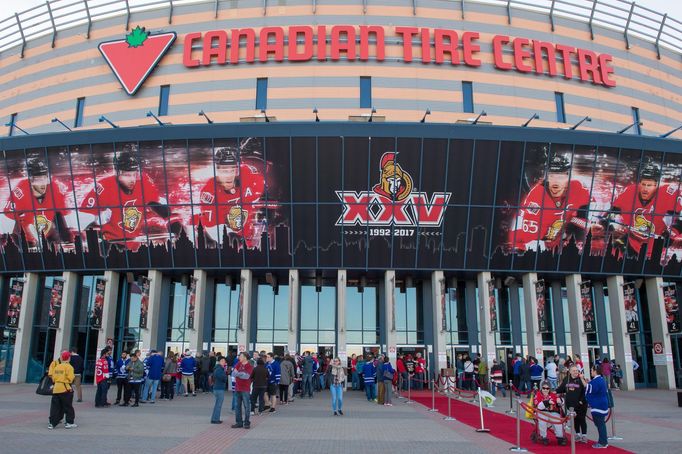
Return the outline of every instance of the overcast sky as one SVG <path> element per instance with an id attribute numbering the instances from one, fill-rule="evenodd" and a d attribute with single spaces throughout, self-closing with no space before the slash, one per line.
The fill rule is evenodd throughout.
<path id="1" fill-rule="evenodd" d="M 667 13 L 672 17 L 682 22 L 682 2 L 674 0 L 636 0 L 636 3 L 662 13 Z M 14 14 L 16 12 L 25 10 L 33 6 L 45 3 L 45 0 L 0 0 L 0 19 L 3 19 Z M 549 4 L 549 0 L 541 0 Z"/>

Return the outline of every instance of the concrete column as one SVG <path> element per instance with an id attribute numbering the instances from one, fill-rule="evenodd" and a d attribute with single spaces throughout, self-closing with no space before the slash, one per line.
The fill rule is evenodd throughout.
<path id="1" fill-rule="evenodd" d="M 98 354 L 106 345 L 106 340 L 110 338 L 114 339 L 117 307 L 119 298 L 119 281 L 122 274 L 112 271 L 106 271 L 104 277 L 106 284 L 104 295 L 104 300 L 102 316 L 102 323 L 99 331 L 97 343 L 97 350 Z M 120 356 L 120 352 L 114 352 L 114 357 Z"/>
<path id="2" fill-rule="evenodd" d="M 542 353 L 543 347 L 542 340 L 542 336 L 539 331 L 537 311 L 537 302 L 535 289 L 535 285 L 538 279 L 536 273 L 525 273 L 522 278 L 524 295 L 524 308 L 526 323 L 528 349 L 529 355 L 534 356 L 542 361 Z"/>
<path id="3" fill-rule="evenodd" d="M 299 273 L 298 270 L 289 270 L 289 298 L 288 302 L 289 306 L 288 315 L 288 350 L 292 352 L 299 352 L 299 323 L 300 289 Z"/>
<path id="4" fill-rule="evenodd" d="M 161 294 L 163 277 L 163 273 L 158 270 L 148 270 L 149 288 L 149 298 L 147 320 L 147 328 L 140 328 L 140 340 L 142 344 L 142 349 L 152 350 L 153 349 L 157 350 L 161 349 L 163 351 L 164 345 L 158 345 L 158 335 L 160 328 L 160 323 Z"/>
<path id="5" fill-rule="evenodd" d="M 337 355 L 340 359 L 342 364 L 345 365 L 347 360 L 346 345 L 346 293 L 347 275 L 346 270 L 338 270 L 337 274 L 336 293 L 336 318 L 337 334 L 336 349 Z"/>
<path id="6" fill-rule="evenodd" d="M 206 313 L 209 309 L 210 303 L 207 299 L 207 281 L 208 279 L 206 271 L 196 269 L 193 274 L 196 287 L 194 317 L 194 323 L 193 328 L 188 330 L 189 349 L 199 351 L 203 351 L 204 335 L 204 329 Z"/>
<path id="7" fill-rule="evenodd" d="M 515 353 L 521 353 L 523 346 L 522 330 L 521 317 L 521 313 L 518 288 L 518 282 L 515 280 L 509 284 L 511 327 L 512 340 L 514 348 L 513 347 Z"/>
<path id="8" fill-rule="evenodd" d="M 384 277 L 384 289 L 385 299 L 384 322 L 385 332 L 384 343 L 389 354 L 394 356 L 397 352 L 397 338 L 395 329 L 395 325 L 393 322 L 393 316 L 395 308 L 395 270 L 386 270 Z"/>
<path id="9" fill-rule="evenodd" d="M 73 318 L 74 314 L 74 308 L 76 305 L 77 287 L 78 289 L 80 279 L 78 273 L 68 272 L 64 272 L 62 277 L 64 281 L 60 319 L 59 326 L 56 332 L 54 351 L 54 357 L 57 357 L 61 351 L 71 348 L 71 338 L 74 322 Z M 84 357 L 86 352 L 81 352 Z"/>
<path id="10" fill-rule="evenodd" d="M 571 332 L 571 343 L 573 355 L 579 355 L 584 364 L 588 364 L 589 360 L 587 336 L 584 330 L 584 321 L 582 307 L 580 288 L 582 280 L 579 274 L 566 275 L 566 283 L 568 303 L 568 310 Z M 593 300 L 593 305 L 596 303 Z"/>
<path id="11" fill-rule="evenodd" d="M 251 270 L 241 270 L 240 281 L 240 297 L 238 313 L 241 313 L 241 323 L 238 327 L 237 337 L 239 353 L 248 351 L 250 347 L 249 343 L 251 339 L 251 316 L 253 279 Z"/>
<path id="12" fill-rule="evenodd" d="M 430 364 L 435 365 L 431 369 L 431 374 L 439 374 L 442 369 L 447 367 L 447 331 L 443 328 L 445 321 L 445 308 L 447 292 L 444 274 L 442 271 L 434 271 L 431 275 L 431 296 L 432 294 L 430 309 L 432 323 L 431 328 L 433 339 L 433 358 L 430 359 Z M 430 330 L 425 325 L 426 331 Z"/>
<path id="13" fill-rule="evenodd" d="M 477 274 L 478 307 L 480 340 L 481 348 L 480 353 L 482 358 L 490 367 L 495 356 L 495 350 L 496 346 L 494 333 L 491 329 L 490 307 L 489 294 L 489 284 L 491 284 L 491 273 L 487 272 L 482 272 Z"/>
<path id="14" fill-rule="evenodd" d="M 24 383 L 26 379 L 30 354 L 31 340 L 37 297 L 39 290 L 40 278 L 37 273 L 25 273 L 20 315 L 17 329 L 16 336 L 10 381 L 12 383 Z"/>
<path id="15" fill-rule="evenodd" d="M 465 291 L 466 319 L 468 331 L 469 352 L 479 352 L 479 328 L 477 316 L 477 290 L 475 281 L 466 280 Z"/>
<path id="16" fill-rule="evenodd" d="M 621 364 L 623 373 L 623 377 L 621 389 L 626 390 L 635 390 L 634 375 L 632 368 L 632 358 L 630 340 L 630 335 L 627 334 L 623 290 L 623 277 L 619 275 L 607 277 L 607 282 L 609 301 L 609 308 L 611 316 L 615 355 L 609 355 L 609 358 L 615 356 L 617 363 Z"/>
<path id="17" fill-rule="evenodd" d="M 563 311 L 563 301 L 561 291 L 561 282 L 557 281 L 553 281 L 550 288 L 552 299 L 552 304 L 553 328 L 555 336 L 555 341 L 557 348 L 556 354 L 561 352 L 566 353 L 566 329 Z"/>
<path id="18" fill-rule="evenodd" d="M 661 277 L 652 278 L 646 279 L 646 289 L 652 337 L 653 344 L 659 342 L 663 344 L 663 350 L 666 355 L 666 360 L 665 365 L 660 365 L 654 366 L 656 370 L 657 388 L 671 390 L 676 388 L 675 382 L 671 340 L 667 325 L 663 291 L 663 281 Z M 640 323 L 645 322 L 641 319 Z"/>
<path id="19" fill-rule="evenodd" d="M 608 330 L 606 319 L 606 313 L 607 309 L 605 301 L 605 295 L 604 291 L 605 287 L 603 282 L 593 282 L 593 289 L 595 313 L 597 324 L 597 339 L 599 347 L 602 353 L 605 351 L 604 348 L 609 346 Z M 588 364 L 585 361 L 584 364 Z"/>

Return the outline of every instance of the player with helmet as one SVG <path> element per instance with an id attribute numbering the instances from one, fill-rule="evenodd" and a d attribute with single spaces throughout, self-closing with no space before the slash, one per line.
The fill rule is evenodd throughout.
<path id="1" fill-rule="evenodd" d="M 661 172 L 660 166 L 653 162 L 648 162 L 641 167 L 638 176 L 638 181 L 627 186 L 615 199 L 603 223 L 596 228 L 599 232 L 603 232 L 604 228 L 608 228 L 614 245 L 622 250 L 627 248 L 631 256 L 638 255 L 643 245 L 648 245 L 647 258 L 651 257 L 653 242 L 656 238 L 663 236 L 669 237 L 668 246 L 674 248 L 682 248 L 682 223 L 680 219 L 682 208 L 680 201 L 680 191 L 678 187 L 668 184 L 660 184 Z"/>
<path id="2" fill-rule="evenodd" d="M 215 177 L 211 178 L 205 183 L 200 192 L 200 212 L 194 214 L 194 224 L 197 229 L 200 223 L 203 227 L 206 237 L 209 242 L 217 243 L 221 238 L 222 233 L 235 234 L 243 238 L 247 248 L 253 248 L 259 246 L 264 227 L 262 216 L 260 212 L 262 205 L 259 201 L 264 191 L 265 183 L 263 174 L 253 165 L 239 160 L 239 150 L 235 147 L 221 147 L 216 149 L 214 155 Z"/>
<path id="3" fill-rule="evenodd" d="M 67 206 L 65 193 L 66 187 L 55 179 L 50 177 L 48 168 L 42 157 L 32 157 L 27 160 L 27 178 L 22 179 L 13 187 L 3 213 L 0 217 L 0 233 L 19 234 L 18 228 L 23 230 L 29 247 L 34 248 L 40 248 L 42 234 L 47 241 L 56 243 L 71 242 L 73 236 L 72 231 L 77 229 L 76 215 L 74 209 Z"/>
<path id="4" fill-rule="evenodd" d="M 550 157 L 547 166 L 546 177 L 534 185 L 525 197 L 512 227 L 509 232 L 509 240 L 513 250 L 517 251 L 554 249 L 561 246 L 571 235 L 575 236 L 578 242 L 582 242 L 586 234 L 590 200 L 590 192 L 577 180 L 571 180 L 569 176 L 571 165 L 569 158 L 558 153 Z"/>
<path id="5" fill-rule="evenodd" d="M 147 173 L 142 170 L 138 158 L 138 150 L 136 145 L 128 145 L 114 156 L 114 174 L 97 180 L 94 186 L 84 198 L 79 211 L 80 224 L 83 229 L 94 224 L 100 226 L 104 240 L 114 244 L 122 245 L 136 252 L 140 245 L 155 237 L 165 240 L 168 239 L 168 226 L 169 222 L 173 233 L 177 235 L 183 229 L 179 219 L 172 214 L 167 202 Z"/>

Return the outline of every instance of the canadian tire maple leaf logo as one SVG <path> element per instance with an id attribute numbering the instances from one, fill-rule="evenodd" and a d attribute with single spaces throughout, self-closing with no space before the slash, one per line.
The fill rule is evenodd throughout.
<path id="1" fill-rule="evenodd" d="M 177 36 L 175 32 L 170 32 L 155 34 L 151 34 L 143 27 L 138 26 L 122 39 L 104 42 L 99 44 L 99 50 L 127 94 L 131 96 L 135 94 L 173 44 Z"/>

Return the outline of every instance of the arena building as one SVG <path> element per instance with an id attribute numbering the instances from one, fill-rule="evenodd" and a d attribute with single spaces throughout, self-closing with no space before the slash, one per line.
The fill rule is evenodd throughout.
<path id="1" fill-rule="evenodd" d="M 7 124 L 0 175 L 0 329 L 0 381 L 36 381 L 57 352 L 75 345 L 86 359 L 86 378 L 92 375 L 96 352 L 110 342 L 117 356 L 123 349 L 321 351 L 344 358 L 365 352 L 424 352 L 432 374 L 449 365 L 458 352 L 480 353 L 488 361 L 517 352 L 538 357 L 578 355 L 586 362 L 608 355 L 624 367 L 624 387 L 674 387 L 682 346 L 676 284 L 682 280 L 682 152 L 675 134 L 682 110 L 682 24 L 666 16 L 623 1 L 382 0 L 375 2 L 297 0 L 53 1 L 0 22 L 0 115 Z"/>

